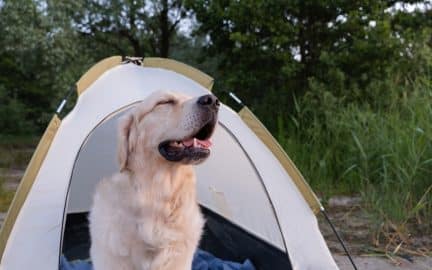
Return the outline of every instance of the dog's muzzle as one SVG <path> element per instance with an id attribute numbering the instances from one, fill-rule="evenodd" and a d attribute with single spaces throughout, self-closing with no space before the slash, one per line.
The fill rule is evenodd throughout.
<path id="1" fill-rule="evenodd" d="M 198 164 L 205 160 L 210 154 L 210 148 L 212 144 L 210 138 L 214 131 L 217 121 L 217 116 L 220 104 L 217 98 L 213 95 L 205 95 L 198 98 L 197 101 L 198 112 L 200 115 L 199 119 L 201 119 L 198 131 L 195 132 L 188 137 L 175 140 L 168 140 L 159 144 L 159 152 L 166 160 L 174 162 L 181 162 L 187 164 Z"/>

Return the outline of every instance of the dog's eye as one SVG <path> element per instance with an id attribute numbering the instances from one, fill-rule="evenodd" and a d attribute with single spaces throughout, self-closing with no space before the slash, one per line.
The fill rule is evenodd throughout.
<path id="1" fill-rule="evenodd" d="M 163 100 L 157 103 L 157 105 L 171 104 L 171 105 L 175 104 L 175 100 L 173 99 L 169 99 L 167 100 Z"/>

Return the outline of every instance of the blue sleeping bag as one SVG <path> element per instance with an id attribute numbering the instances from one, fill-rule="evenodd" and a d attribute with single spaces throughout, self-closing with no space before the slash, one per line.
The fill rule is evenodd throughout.
<path id="1" fill-rule="evenodd" d="M 225 261 L 220 259 L 205 251 L 198 249 L 194 255 L 192 267 L 192 270 L 255 270 L 255 269 L 251 262 L 247 260 L 243 263 L 238 263 L 229 261 Z M 60 262 L 60 270 L 93 270 L 91 263 L 86 261 L 78 261 L 70 262 L 62 255 Z"/>

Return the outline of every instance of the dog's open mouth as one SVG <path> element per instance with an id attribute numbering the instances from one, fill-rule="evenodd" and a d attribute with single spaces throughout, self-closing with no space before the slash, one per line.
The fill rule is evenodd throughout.
<path id="1" fill-rule="evenodd" d="M 177 162 L 181 161 L 185 163 L 198 163 L 202 161 L 209 156 L 210 152 L 210 148 L 212 145 L 210 138 L 214 130 L 216 123 L 216 117 L 207 123 L 196 133 L 190 137 L 179 140 L 171 140 L 165 141 L 159 144 L 159 151 L 162 156 L 169 161 Z"/>

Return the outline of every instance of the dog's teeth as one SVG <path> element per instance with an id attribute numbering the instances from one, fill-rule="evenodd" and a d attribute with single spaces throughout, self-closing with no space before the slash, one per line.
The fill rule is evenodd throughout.
<path id="1" fill-rule="evenodd" d="M 193 147 L 197 147 L 198 143 L 195 137 L 193 140 Z"/>

